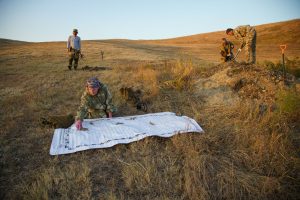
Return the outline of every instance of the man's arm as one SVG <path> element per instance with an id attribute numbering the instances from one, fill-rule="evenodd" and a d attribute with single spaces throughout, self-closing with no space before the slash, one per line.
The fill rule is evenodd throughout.
<path id="1" fill-rule="evenodd" d="M 85 95 L 82 95 L 81 100 L 81 102 L 77 112 L 76 119 L 77 120 L 83 120 L 86 115 L 88 111 L 88 101 Z"/>
<path id="2" fill-rule="evenodd" d="M 105 86 L 104 85 L 102 89 L 105 91 L 106 99 L 105 103 L 106 105 L 106 113 L 107 113 L 109 118 L 113 117 L 112 116 L 112 114 L 115 110 L 115 108 L 112 102 L 112 96 L 107 87 Z"/>
<path id="3" fill-rule="evenodd" d="M 71 38 L 69 35 L 67 42 L 67 47 L 68 51 L 70 51 L 71 43 L 70 45 L 71 40 L 70 42 Z"/>
<path id="4" fill-rule="evenodd" d="M 87 100 L 85 95 L 82 95 L 81 99 L 81 103 L 78 109 L 77 114 L 75 118 L 75 121 L 76 127 L 79 131 L 80 130 L 84 127 L 82 127 L 82 122 L 88 111 L 88 100 Z"/>
<path id="5" fill-rule="evenodd" d="M 81 38 L 79 36 L 78 46 L 79 44 L 79 49 L 81 52 Z"/>
<path id="6" fill-rule="evenodd" d="M 241 45 L 239 49 L 239 52 L 245 45 L 245 39 L 247 38 L 245 38 L 247 34 L 247 31 L 249 26 L 248 25 L 246 26 L 239 26 L 233 30 L 235 38 L 238 40 L 239 40 L 239 41 Z"/>

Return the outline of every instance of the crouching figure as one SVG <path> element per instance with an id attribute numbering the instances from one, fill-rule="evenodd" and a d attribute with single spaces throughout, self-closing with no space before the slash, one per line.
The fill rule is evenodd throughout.
<path id="1" fill-rule="evenodd" d="M 79 130 L 83 130 L 82 123 L 84 119 L 103 118 L 112 118 L 113 112 L 117 111 L 115 107 L 112 103 L 112 96 L 108 89 L 106 85 L 100 82 L 96 77 L 93 77 L 87 80 L 87 81 L 85 90 L 81 98 L 81 103 L 78 109 L 76 118 L 75 119 L 76 128 Z"/>

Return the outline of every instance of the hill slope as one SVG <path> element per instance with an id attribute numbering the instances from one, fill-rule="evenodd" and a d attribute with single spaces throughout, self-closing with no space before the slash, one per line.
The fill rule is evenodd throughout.
<path id="1" fill-rule="evenodd" d="M 8 45 L 21 44 L 25 44 L 29 42 L 27 42 L 15 40 L 5 39 L 0 38 L 0 44 L 1 46 Z"/>
<path id="2" fill-rule="evenodd" d="M 272 43 L 285 44 L 283 43 L 290 44 L 300 44 L 300 19 L 295 19 L 295 20 L 266 24 L 255 26 L 256 30 L 258 34 L 258 42 L 262 45 Z M 225 31 L 212 32 L 210 33 L 198 34 L 194 35 L 168 39 L 162 40 L 152 40 L 148 42 L 167 44 L 200 44 L 207 43 L 212 44 L 219 43 L 219 39 L 226 36 Z M 236 27 L 231 27 L 234 28 Z"/>
<path id="3" fill-rule="evenodd" d="M 267 24 L 255 26 L 257 33 L 257 58 L 261 61 L 266 60 L 270 60 L 274 61 L 280 59 L 280 52 L 279 45 L 283 44 L 287 44 L 288 46 L 286 53 L 291 58 L 295 57 L 300 56 L 300 19 L 296 19 L 296 20 Z M 232 41 L 236 44 L 240 44 L 235 39 L 226 35 L 225 31 L 214 32 L 183 37 L 168 39 L 164 40 L 160 40 L 144 41 L 147 43 L 152 44 L 169 45 L 173 46 L 182 47 L 185 51 L 189 52 L 193 55 L 200 57 L 202 59 L 208 59 L 212 61 L 216 61 L 219 46 L 221 42 L 221 38 L 226 38 Z"/>
<path id="4" fill-rule="evenodd" d="M 187 56 L 195 59 L 206 60 L 215 62 L 219 62 L 219 47 L 221 43 L 221 38 L 227 38 L 239 47 L 239 42 L 233 38 L 226 35 L 225 31 L 221 31 L 201 34 L 176 38 L 161 40 L 140 40 L 136 41 L 132 40 L 106 40 L 107 44 L 111 44 L 118 45 L 122 47 L 131 48 L 142 51 L 149 50 L 153 51 L 149 53 L 159 54 L 161 58 L 169 59 L 170 54 L 178 58 Z M 283 44 L 287 44 L 286 56 L 292 59 L 300 56 L 300 18 L 295 20 L 261 25 L 255 27 L 257 31 L 257 60 L 262 61 L 269 60 L 278 62 L 281 58 L 281 53 L 279 45 Z M 238 59 L 243 60 L 245 56 L 241 55 Z M 154 49 L 157 52 L 153 52 Z"/>

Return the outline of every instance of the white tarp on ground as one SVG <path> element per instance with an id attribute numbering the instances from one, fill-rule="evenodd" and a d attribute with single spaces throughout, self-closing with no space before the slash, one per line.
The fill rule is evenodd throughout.
<path id="1" fill-rule="evenodd" d="M 53 155 L 66 154 L 89 149 L 100 148 L 105 148 L 113 146 L 117 144 L 128 143 L 142 139 L 149 136 L 171 137 L 172 136 L 179 133 L 197 132 L 200 133 L 204 131 L 202 129 L 195 120 L 185 116 L 176 116 L 175 113 L 167 112 L 160 113 L 157 113 L 142 115 L 123 117 L 94 119 L 85 119 L 83 123 L 83 127 L 88 129 L 84 131 L 77 131 L 74 123 L 69 129 L 55 129 L 53 138 L 50 150 L 50 154 Z"/>

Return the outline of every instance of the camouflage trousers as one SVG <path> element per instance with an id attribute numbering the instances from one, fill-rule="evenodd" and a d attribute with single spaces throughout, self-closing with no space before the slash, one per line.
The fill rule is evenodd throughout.
<path id="1" fill-rule="evenodd" d="M 73 49 L 69 52 L 69 63 L 68 67 L 71 71 L 73 62 L 74 60 L 74 69 L 76 70 L 78 66 L 79 57 L 80 55 L 80 51 Z"/>
<path id="2" fill-rule="evenodd" d="M 256 35 L 257 35 L 255 30 L 254 29 L 252 30 L 247 34 L 249 34 L 245 42 L 245 51 L 246 55 L 247 63 L 252 63 L 253 65 L 256 61 Z"/>

